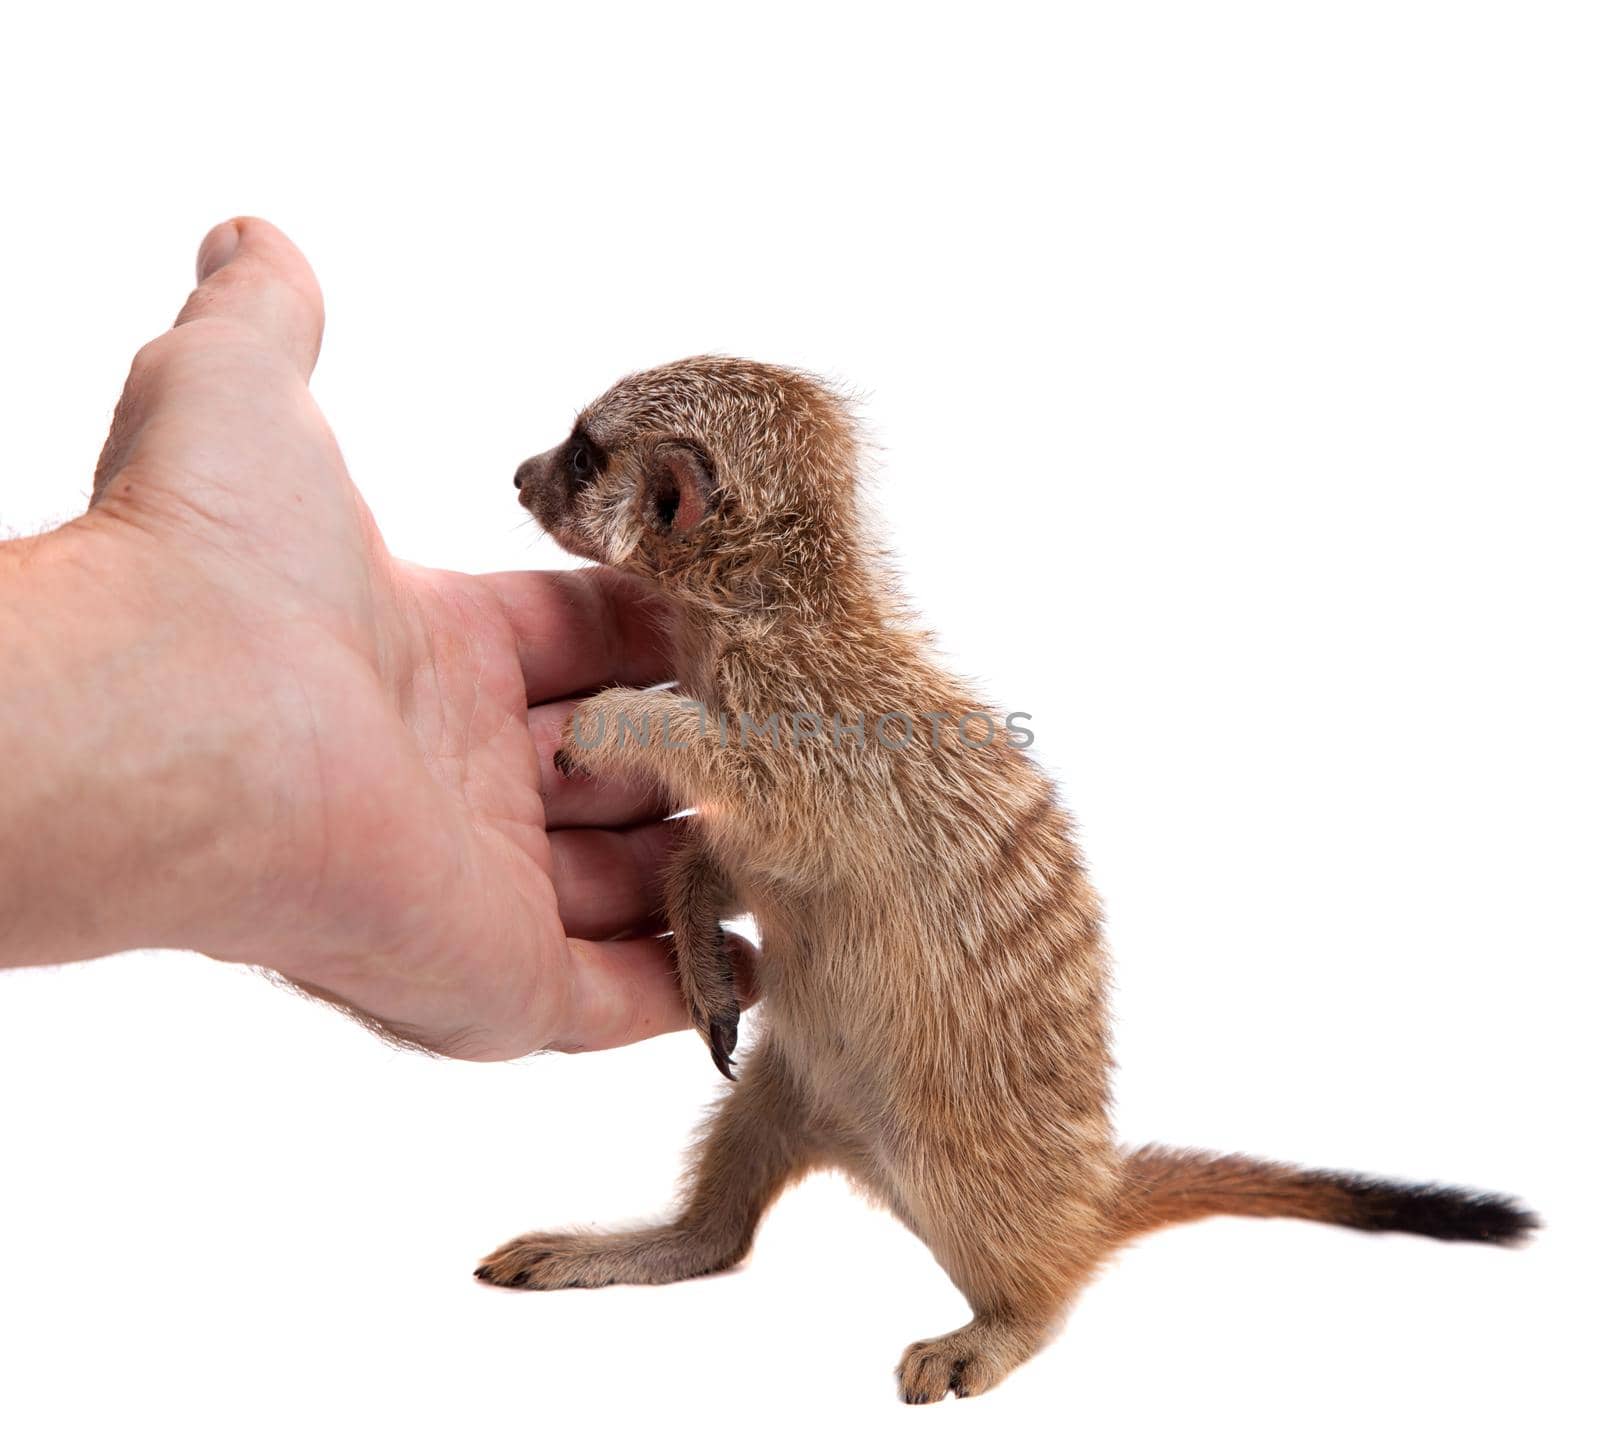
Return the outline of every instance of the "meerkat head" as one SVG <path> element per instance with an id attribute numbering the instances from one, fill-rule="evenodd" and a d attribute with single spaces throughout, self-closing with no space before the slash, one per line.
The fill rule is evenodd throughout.
<path id="1" fill-rule="evenodd" d="M 856 541 L 856 440 L 853 420 L 844 401 L 817 380 L 801 372 L 729 358 L 700 356 L 626 377 L 581 412 L 567 440 L 516 469 L 519 499 L 563 546 L 573 552 L 652 582 L 676 597 L 703 605 L 746 608 L 825 593 L 829 580 L 853 564 Z"/>

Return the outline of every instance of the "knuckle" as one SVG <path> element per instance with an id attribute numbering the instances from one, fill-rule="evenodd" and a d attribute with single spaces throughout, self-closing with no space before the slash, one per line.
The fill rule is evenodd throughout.
<path id="1" fill-rule="evenodd" d="M 147 386 L 170 365 L 175 353 L 182 343 L 176 330 L 171 330 L 145 343 L 134 355 L 129 372 L 129 383 L 131 387 L 142 388 Z"/>

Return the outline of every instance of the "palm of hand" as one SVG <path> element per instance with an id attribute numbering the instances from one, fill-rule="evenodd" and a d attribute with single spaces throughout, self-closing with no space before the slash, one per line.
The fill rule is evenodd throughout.
<path id="1" fill-rule="evenodd" d="M 140 352 L 100 464 L 92 512 L 139 550 L 159 617 L 185 621 L 185 650 L 206 710 L 249 714 L 247 781 L 232 808 L 247 846 L 249 886 L 237 907 L 194 946 L 263 963 L 408 1039 L 460 1056 L 505 1057 L 547 1046 L 606 1046 L 682 1024 L 682 1010 L 655 927 L 654 876 L 670 830 L 637 823 L 661 812 L 622 787 L 563 781 L 547 760 L 570 705 L 538 705 L 618 678 L 649 682 L 663 667 L 650 623 L 620 583 L 595 575 L 460 576 L 408 566 L 391 559 L 306 385 L 321 333 L 321 301 L 308 268 L 282 236 L 259 222 L 214 232 L 202 252 L 202 283 L 173 330 Z"/>

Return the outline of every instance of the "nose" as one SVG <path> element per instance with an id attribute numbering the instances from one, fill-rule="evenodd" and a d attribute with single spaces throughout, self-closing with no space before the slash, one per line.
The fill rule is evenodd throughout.
<path id="1" fill-rule="evenodd" d="M 514 476 L 514 484 L 518 493 L 522 492 L 534 478 L 538 463 L 538 458 L 529 458 L 521 463 L 516 470 Z"/>

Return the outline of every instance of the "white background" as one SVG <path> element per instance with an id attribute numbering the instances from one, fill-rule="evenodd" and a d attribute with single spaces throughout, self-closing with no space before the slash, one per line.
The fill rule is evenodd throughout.
<path id="1" fill-rule="evenodd" d="M 1593 1360 L 1596 398 L 1597 378 L 1596 37 L 1588 7 L 1539 4 L 847 7 L 331 7 L 276 5 L 29 7 L 0 46 L 7 221 L 0 239 L 0 526 L 26 533 L 77 512 L 129 357 L 176 312 L 204 229 L 241 210 L 277 220 L 317 266 L 331 313 L 316 390 L 395 552 L 468 571 L 557 562 L 512 500 L 512 466 L 561 437 L 575 408 L 625 370 L 708 349 L 803 365 L 856 385 L 881 452 L 877 496 L 910 588 L 959 665 L 1036 722 L 1039 752 L 1079 817 L 1118 953 L 1119 1118 L 1125 1134 L 1522 1192 L 1551 1226 L 1521 1254 L 1280 1224 L 1209 1223 L 1137 1246 L 1089 1292 L 1057 1343 L 990 1397 L 918 1410 L 896 1404 L 891 1372 L 904 1342 L 960 1324 L 966 1310 L 920 1244 L 833 1179 L 814 1179 L 780 1203 L 743 1271 L 675 1287 L 518 1297 L 473 1282 L 476 1256 L 530 1227 L 636 1219 L 667 1203 L 686 1132 L 719 1085 L 698 1041 L 682 1035 L 613 1054 L 486 1067 L 407 1058 L 240 968 L 152 955 L 0 979 L 0 1435 L 12 1446 L 866 1444 L 1565 1446 L 1588 1442 Z"/>

